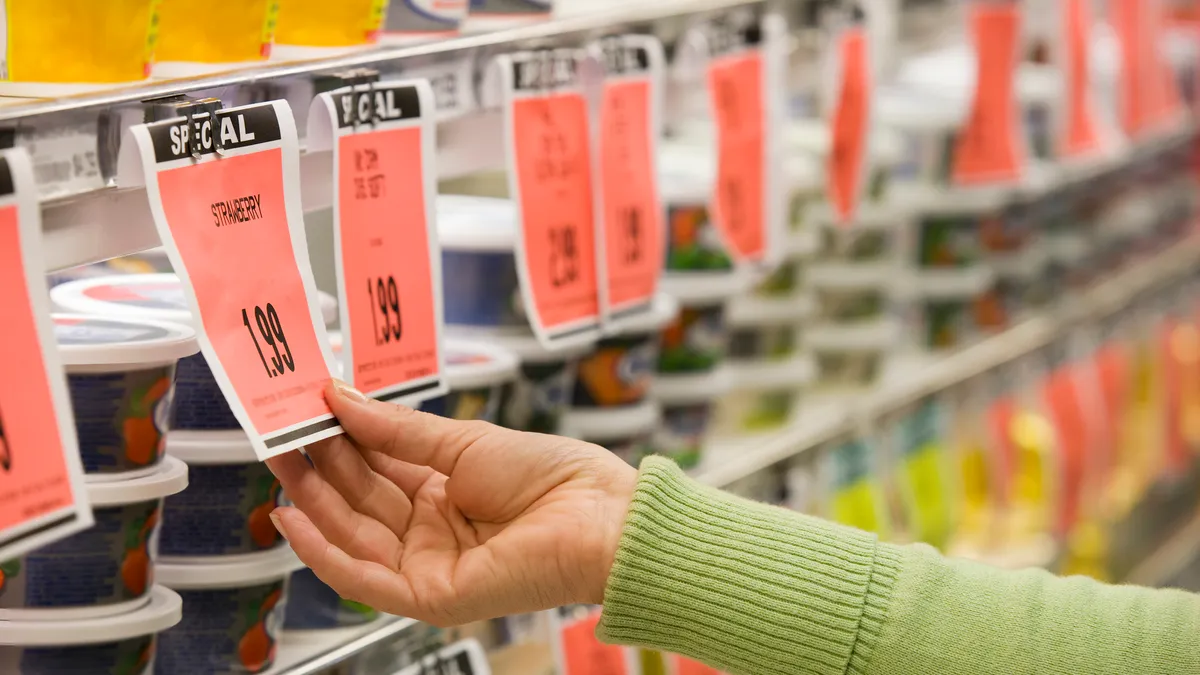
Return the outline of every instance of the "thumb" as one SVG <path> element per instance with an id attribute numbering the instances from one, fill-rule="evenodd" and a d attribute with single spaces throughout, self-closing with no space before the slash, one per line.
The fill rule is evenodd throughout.
<path id="1" fill-rule="evenodd" d="M 463 452 L 487 433 L 503 433 L 508 430 L 480 423 L 459 421 L 421 412 L 405 406 L 371 399 L 350 385 L 340 380 L 333 380 L 325 389 L 325 399 L 348 436 L 362 448 L 384 453 L 406 462 L 430 467 L 443 475 L 450 476 Z"/>

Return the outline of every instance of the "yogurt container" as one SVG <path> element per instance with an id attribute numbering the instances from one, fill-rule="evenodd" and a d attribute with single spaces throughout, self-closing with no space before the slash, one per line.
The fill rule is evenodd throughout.
<path id="1" fill-rule="evenodd" d="M 775 430 L 786 426 L 792 419 L 804 390 L 815 378 L 815 368 L 812 359 L 806 356 L 796 356 L 783 361 L 730 361 L 729 366 L 733 380 L 732 391 L 721 399 L 718 406 L 714 433 L 724 436 L 738 436 Z"/>
<path id="2" fill-rule="evenodd" d="M 245 433 L 241 431 L 222 432 L 173 432 L 167 435 L 166 447 L 168 455 L 188 463 L 190 479 L 188 489 L 167 499 L 164 506 L 164 523 L 159 542 L 159 553 L 177 563 L 206 564 L 216 556 L 226 557 L 252 555 L 284 544 L 268 515 L 282 502 L 280 483 L 263 462 L 259 462 Z"/>
<path id="3" fill-rule="evenodd" d="M 848 224 L 839 222 L 828 204 L 823 202 L 809 208 L 807 218 L 813 223 L 820 235 L 819 257 L 822 263 L 840 262 L 858 264 L 880 263 L 898 261 L 904 249 L 903 235 L 909 227 L 911 216 L 900 206 L 893 204 L 864 204 L 857 211 L 853 222 Z"/>
<path id="4" fill-rule="evenodd" d="M 490 422 L 497 422 L 503 388 L 516 378 L 518 363 L 515 355 L 503 349 L 481 341 L 470 341 L 453 338 L 446 341 L 446 379 L 449 390 L 447 394 L 421 403 L 420 410 L 442 416 L 462 420 L 482 420 Z"/>
<path id="5" fill-rule="evenodd" d="M 665 269 L 669 271 L 716 274 L 727 273 L 734 269 L 734 263 L 711 217 L 709 209 L 716 172 L 715 158 L 704 147 L 681 144 L 672 144 L 660 148 L 660 166 L 659 189 L 667 211 L 667 228 Z"/>
<path id="6" fill-rule="evenodd" d="M 154 586 L 148 594 L 148 601 L 138 609 L 120 615 L 98 618 L 59 620 L 47 622 L 0 621 L 0 671 L 8 675 L 62 675 L 78 673 L 119 673 L 123 675 L 150 675 L 154 670 L 156 635 L 179 622 L 182 615 L 182 604 L 178 594 L 161 586 Z"/>
<path id="7" fill-rule="evenodd" d="M 321 631 L 362 625 L 378 618 L 379 612 L 365 605 L 341 598 L 333 589 L 319 579 L 311 569 L 305 567 L 292 573 L 288 584 L 287 597 L 287 611 L 284 618 L 283 629 L 287 631 L 289 638 L 304 637 L 303 633 L 309 631 Z"/>
<path id="8" fill-rule="evenodd" d="M 158 78 L 188 77 L 224 71 L 265 61 L 271 54 L 279 8 L 278 0 L 168 0 L 158 5 L 158 23 L 159 37 L 153 74 Z"/>
<path id="9" fill-rule="evenodd" d="M 341 0 L 337 2 L 327 2 L 323 0 L 279 0 L 279 11 L 271 57 L 281 59 L 302 59 L 334 56 L 370 46 L 377 41 L 388 8 L 385 0 Z"/>
<path id="10" fill-rule="evenodd" d="M 161 459 L 163 437 L 168 424 L 172 389 L 177 363 L 196 354 L 199 348 L 195 333 L 185 325 L 142 319 L 114 319 L 78 314 L 54 314 L 53 319 L 56 339 L 67 376 L 82 464 L 91 479 L 128 479 L 153 472 Z"/>
<path id="11" fill-rule="evenodd" d="M 488 341 L 515 354 L 520 362 L 515 379 L 504 389 L 500 404 L 499 423 L 507 428 L 540 433 L 559 433 L 561 418 L 569 403 L 575 384 L 579 361 L 593 349 L 593 345 L 574 345 L 566 349 L 548 350 L 531 333 L 524 335 L 498 335 L 486 337 Z"/>
<path id="12" fill-rule="evenodd" d="M 852 325 L 818 325 L 809 330 L 806 336 L 807 346 L 814 359 L 816 387 L 825 390 L 857 390 L 874 385 L 882 374 L 886 355 L 893 350 L 900 335 L 899 328 L 893 320 L 884 318 Z"/>
<path id="13" fill-rule="evenodd" d="M 601 339 L 592 352 L 580 360 L 571 401 L 572 408 L 581 409 L 636 405 L 645 400 L 652 382 L 659 357 L 659 333 L 679 312 L 678 303 L 668 295 L 660 294 L 655 298 L 652 310 L 633 319 L 624 321 L 618 334 Z"/>
<path id="14" fill-rule="evenodd" d="M 518 234 L 518 215 L 515 203 L 506 199 L 453 195 L 439 195 L 436 200 L 438 235 L 442 250 L 443 291 L 445 320 L 448 325 L 507 330 L 514 333 L 529 332 L 529 320 L 524 310 L 514 252 Z"/>
<path id="15" fill-rule="evenodd" d="M 5 37 L 5 66 L 0 83 L 0 96 L 52 97 L 75 94 L 145 80 L 149 75 L 158 36 L 156 14 L 158 3 L 153 0 L 132 0 L 116 3 L 81 0 L 63 0 L 48 8 L 40 2 L 16 2 L 9 4 L 0 19 L 0 29 Z"/>
<path id="16" fill-rule="evenodd" d="M 95 518 L 93 527 L 50 544 L 18 558 L 0 563 L 0 627 L 7 621 L 37 621 L 54 622 L 96 618 L 129 612 L 148 604 L 154 580 L 163 497 L 183 491 L 188 482 L 187 467 L 180 461 L 167 457 L 152 474 L 121 482 L 89 483 L 87 487 Z"/>
<path id="17" fill-rule="evenodd" d="M 405 44 L 453 36 L 459 32 L 460 26 L 467 16 L 469 0 L 390 0 L 387 4 L 386 16 L 380 40 L 381 44 Z"/>
<path id="18" fill-rule="evenodd" d="M 713 371 L 697 375 L 662 376 L 654 384 L 654 395 L 661 405 L 661 422 L 655 429 L 651 439 L 651 447 L 654 453 L 670 458 L 686 470 L 698 465 L 701 459 L 704 445 L 710 433 L 714 416 L 715 402 L 730 391 L 732 380 L 730 370 L 725 366 Z"/>
<path id="19" fill-rule="evenodd" d="M 286 582 L 289 575 L 304 566 L 287 546 L 253 556 L 232 561 L 215 561 L 202 565 L 162 563 L 159 567 L 159 582 L 179 593 L 184 607 L 183 619 L 173 628 L 160 635 L 155 670 L 156 675 L 241 675 L 265 672 L 275 661 L 278 637 L 284 621 Z"/>
<path id="20" fill-rule="evenodd" d="M 814 300 L 806 294 L 794 297 L 774 298 L 764 298 L 756 296 L 742 296 L 731 301 L 728 306 L 728 322 L 730 326 L 730 337 L 728 355 L 730 361 L 775 361 L 787 359 L 795 353 L 799 347 L 801 323 L 814 312 Z"/>
<path id="21" fill-rule="evenodd" d="M 725 302 L 716 302 L 682 307 L 677 317 L 663 332 L 657 368 L 660 374 L 672 374 L 706 372 L 713 370 L 722 362 L 726 353 L 729 333 L 725 320 Z"/>
<path id="22" fill-rule="evenodd" d="M 193 325 L 192 317 L 179 278 L 173 274 L 148 274 L 144 275 L 122 275 L 70 282 L 51 288 L 51 299 L 55 305 L 71 312 L 121 319 L 145 319 Z M 175 371 L 175 383 L 168 425 L 172 430 L 233 430 L 241 427 L 229 406 L 202 354 L 196 353 L 180 360 Z M 321 300 L 323 318 L 328 322 L 335 321 L 337 316 L 336 299 Z"/>
<path id="23" fill-rule="evenodd" d="M 564 415 L 562 428 L 565 435 L 603 446 L 632 465 L 637 465 L 643 457 L 649 454 L 652 443 L 652 435 L 661 418 L 660 406 L 654 401 L 648 400 L 639 405 L 614 409 L 570 410 Z"/>

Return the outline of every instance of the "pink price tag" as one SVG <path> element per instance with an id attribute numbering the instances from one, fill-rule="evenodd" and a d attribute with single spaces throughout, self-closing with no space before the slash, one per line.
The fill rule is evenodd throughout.
<path id="1" fill-rule="evenodd" d="M 736 261 L 761 261 L 766 255 L 767 238 L 766 203 L 766 143 L 764 99 L 765 66 L 763 53 L 756 49 L 747 49 L 712 59 L 708 69 L 708 87 L 717 129 L 718 172 L 712 206 L 715 225 Z"/>
<path id="2" fill-rule="evenodd" d="M 436 162 L 433 95 L 426 81 L 370 85 L 369 89 L 341 90 L 321 95 L 312 105 L 308 138 L 310 151 L 333 146 L 336 190 L 335 229 L 342 322 L 344 379 L 378 400 L 392 400 L 404 397 L 431 398 L 445 393 L 440 345 L 442 326 L 440 251 L 429 210 L 435 193 Z"/>
<path id="3" fill-rule="evenodd" d="M 953 162 L 953 180 L 962 186 L 1016 180 L 1021 176 L 1026 160 L 1022 118 L 1018 113 L 1015 88 L 1015 78 L 1021 23 L 1020 9 L 1015 2 L 990 2 L 986 0 L 975 0 L 969 6 L 969 27 L 976 50 L 977 70 L 976 86 L 970 115 L 955 144 Z"/>
<path id="4" fill-rule="evenodd" d="M 535 334 L 547 345 L 589 342 L 599 333 L 600 313 L 589 132 L 588 107 L 577 78 L 579 50 L 564 49 L 539 52 L 522 52 L 499 59 L 505 76 L 506 114 L 510 191 L 517 199 L 521 222 L 517 259 L 523 297 Z"/>
<path id="5" fill-rule="evenodd" d="M 622 36 L 603 46 L 608 75 L 604 85 L 600 113 L 600 177 L 607 311 L 612 315 L 624 316 L 649 310 L 663 265 L 664 247 L 664 215 L 658 192 L 656 155 L 659 124 L 658 101 L 662 60 L 661 45 L 653 38 L 645 36 Z"/>
<path id="6" fill-rule="evenodd" d="M 595 632 L 601 617 L 601 612 L 597 609 L 588 614 L 585 618 L 563 622 L 560 631 L 562 662 L 561 675 L 628 675 L 629 671 L 625 658 L 625 652 L 621 647 L 600 642 L 596 637 Z"/>
<path id="7" fill-rule="evenodd" d="M 50 305 L 44 278 L 40 217 L 29 159 L 22 149 L 0 152 L 0 303 L 4 317 L 4 345 L 0 355 L 0 439 L 0 561 L 7 560 L 91 526 L 93 521 L 85 490 L 69 397 L 50 319 Z M 0 574 L 0 592 L 4 584 Z"/>
<path id="8" fill-rule="evenodd" d="M 157 228 L 198 324 L 203 355 L 261 458 L 269 457 L 342 432 L 324 400 L 323 389 L 330 380 L 332 357 L 308 260 L 299 196 L 298 150 L 292 114 L 283 101 L 219 111 L 214 120 L 209 114 L 132 127 Z"/>
<path id="9" fill-rule="evenodd" d="M 841 222 L 849 222 L 856 212 L 861 194 L 864 170 L 867 160 L 867 150 L 870 119 L 871 71 L 868 40 L 864 28 L 856 27 L 843 32 L 837 42 L 837 57 L 840 86 L 832 123 L 833 145 L 829 158 L 827 189 L 831 203 Z"/>

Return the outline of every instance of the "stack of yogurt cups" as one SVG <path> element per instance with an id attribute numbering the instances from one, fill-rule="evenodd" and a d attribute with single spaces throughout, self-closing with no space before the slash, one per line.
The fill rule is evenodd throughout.
<path id="1" fill-rule="evenodd" d="M 158 665 L 164 672 L 184 672 L 198 662 L 208 664 L 217 672 L 261 672 L 272 665 L 283 628 L 305 631 L 363 623 L 375 617 L 371 609 L 349 606 L 313 577 L 296 584 L 291 603 L 297 611 L 285 614 L 288 580 L 294 574 L 311 576 L 276 531 L 268 515 L 284 500 L 277 479 L 257 458 L 251 444 L 229 406 L 202 354 L 193 352 L 178 362 L 168 411 L 163 420 L 167 461 L 189 465 L 191 487 L 166 499 L 158 545 L 162 555 L 157 571 L 158 582 L 178 593 L 184 605 L 181 623 L 158 637 Z M 166 322 L 189 326 L 195 325 L 178 278 L 172 274 L 136 274 L 75 281 L 57 286 L 50 293 L 55 306 L 74 312 L 112 320 Z M 323 293 L 321 310 L 327 323 L 336 320 L 336 301 Z"/>
<path id="2" fill-rule="evenodd" d="M 165 498 L 180 493 L 188 484 L 188 468 L 183 462 L 163 454 L 163 432 L 170 415 L 172 381 L 177 364 L 199 350 L 195 333 L 185 325 L 161 321 L 64 313 L 52 316 L 57 344 L 66 373 L 88 496 L 95 517 L 95 526 L 10 560 L 0 561 L 0 672 L 21 675 L 67 672 L 125 672 L 154 662 L 156 636 L 181 621 L 181 598 L 163 585 L 159 545 Z"/>

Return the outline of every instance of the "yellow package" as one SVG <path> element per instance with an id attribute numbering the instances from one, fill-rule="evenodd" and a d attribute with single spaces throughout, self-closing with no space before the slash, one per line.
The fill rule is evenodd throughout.
<path id="1" fill-rule="evenodd" d="M 156 39 L 156 0 L 57 0 L 50 9 L 47 0 L 8 0 L 0 5 L 4 44 L 3 64 L 0 68 L 0 94 L 14 96 L 55 96 L 83 92 L 116 84 L 140 81 L 148 77 L 154 56 Z"/>
<path id="2" fill-rule="evenodd" d="M 278 0 L 161 0 L 159 11 L 159 42 L 154 73 L 155 77 L 181 77 L 221 71 L 241 65 L 262 62 L 270 56 L 278 12 Z"/>
<path id="3" fill-rule="evenodd" d="M 387 8 L 387 0 L 342 0 L 338 2 L 323 0 L 280 0 L 280 11 L 275 37 L 275 56 L 281 58 L 299 58 L 326 55 L 373 44 L 377 42 Z"/>
<path id="4" fill-rule="evenodd" d="M 831 519 L 845 525 L 876 533 L 885 539 L 890 536 L 891 528 L 887 515 L 887 508 L 880 478 L 873 468 L 876 458 L 872 457 L 872 447 L 862 440 L 856 439 L 837 444 L 831 448 L 826 458 L 825 474 L 829 487 L 823 491 L 830 496 L 826 512 Z"/>

